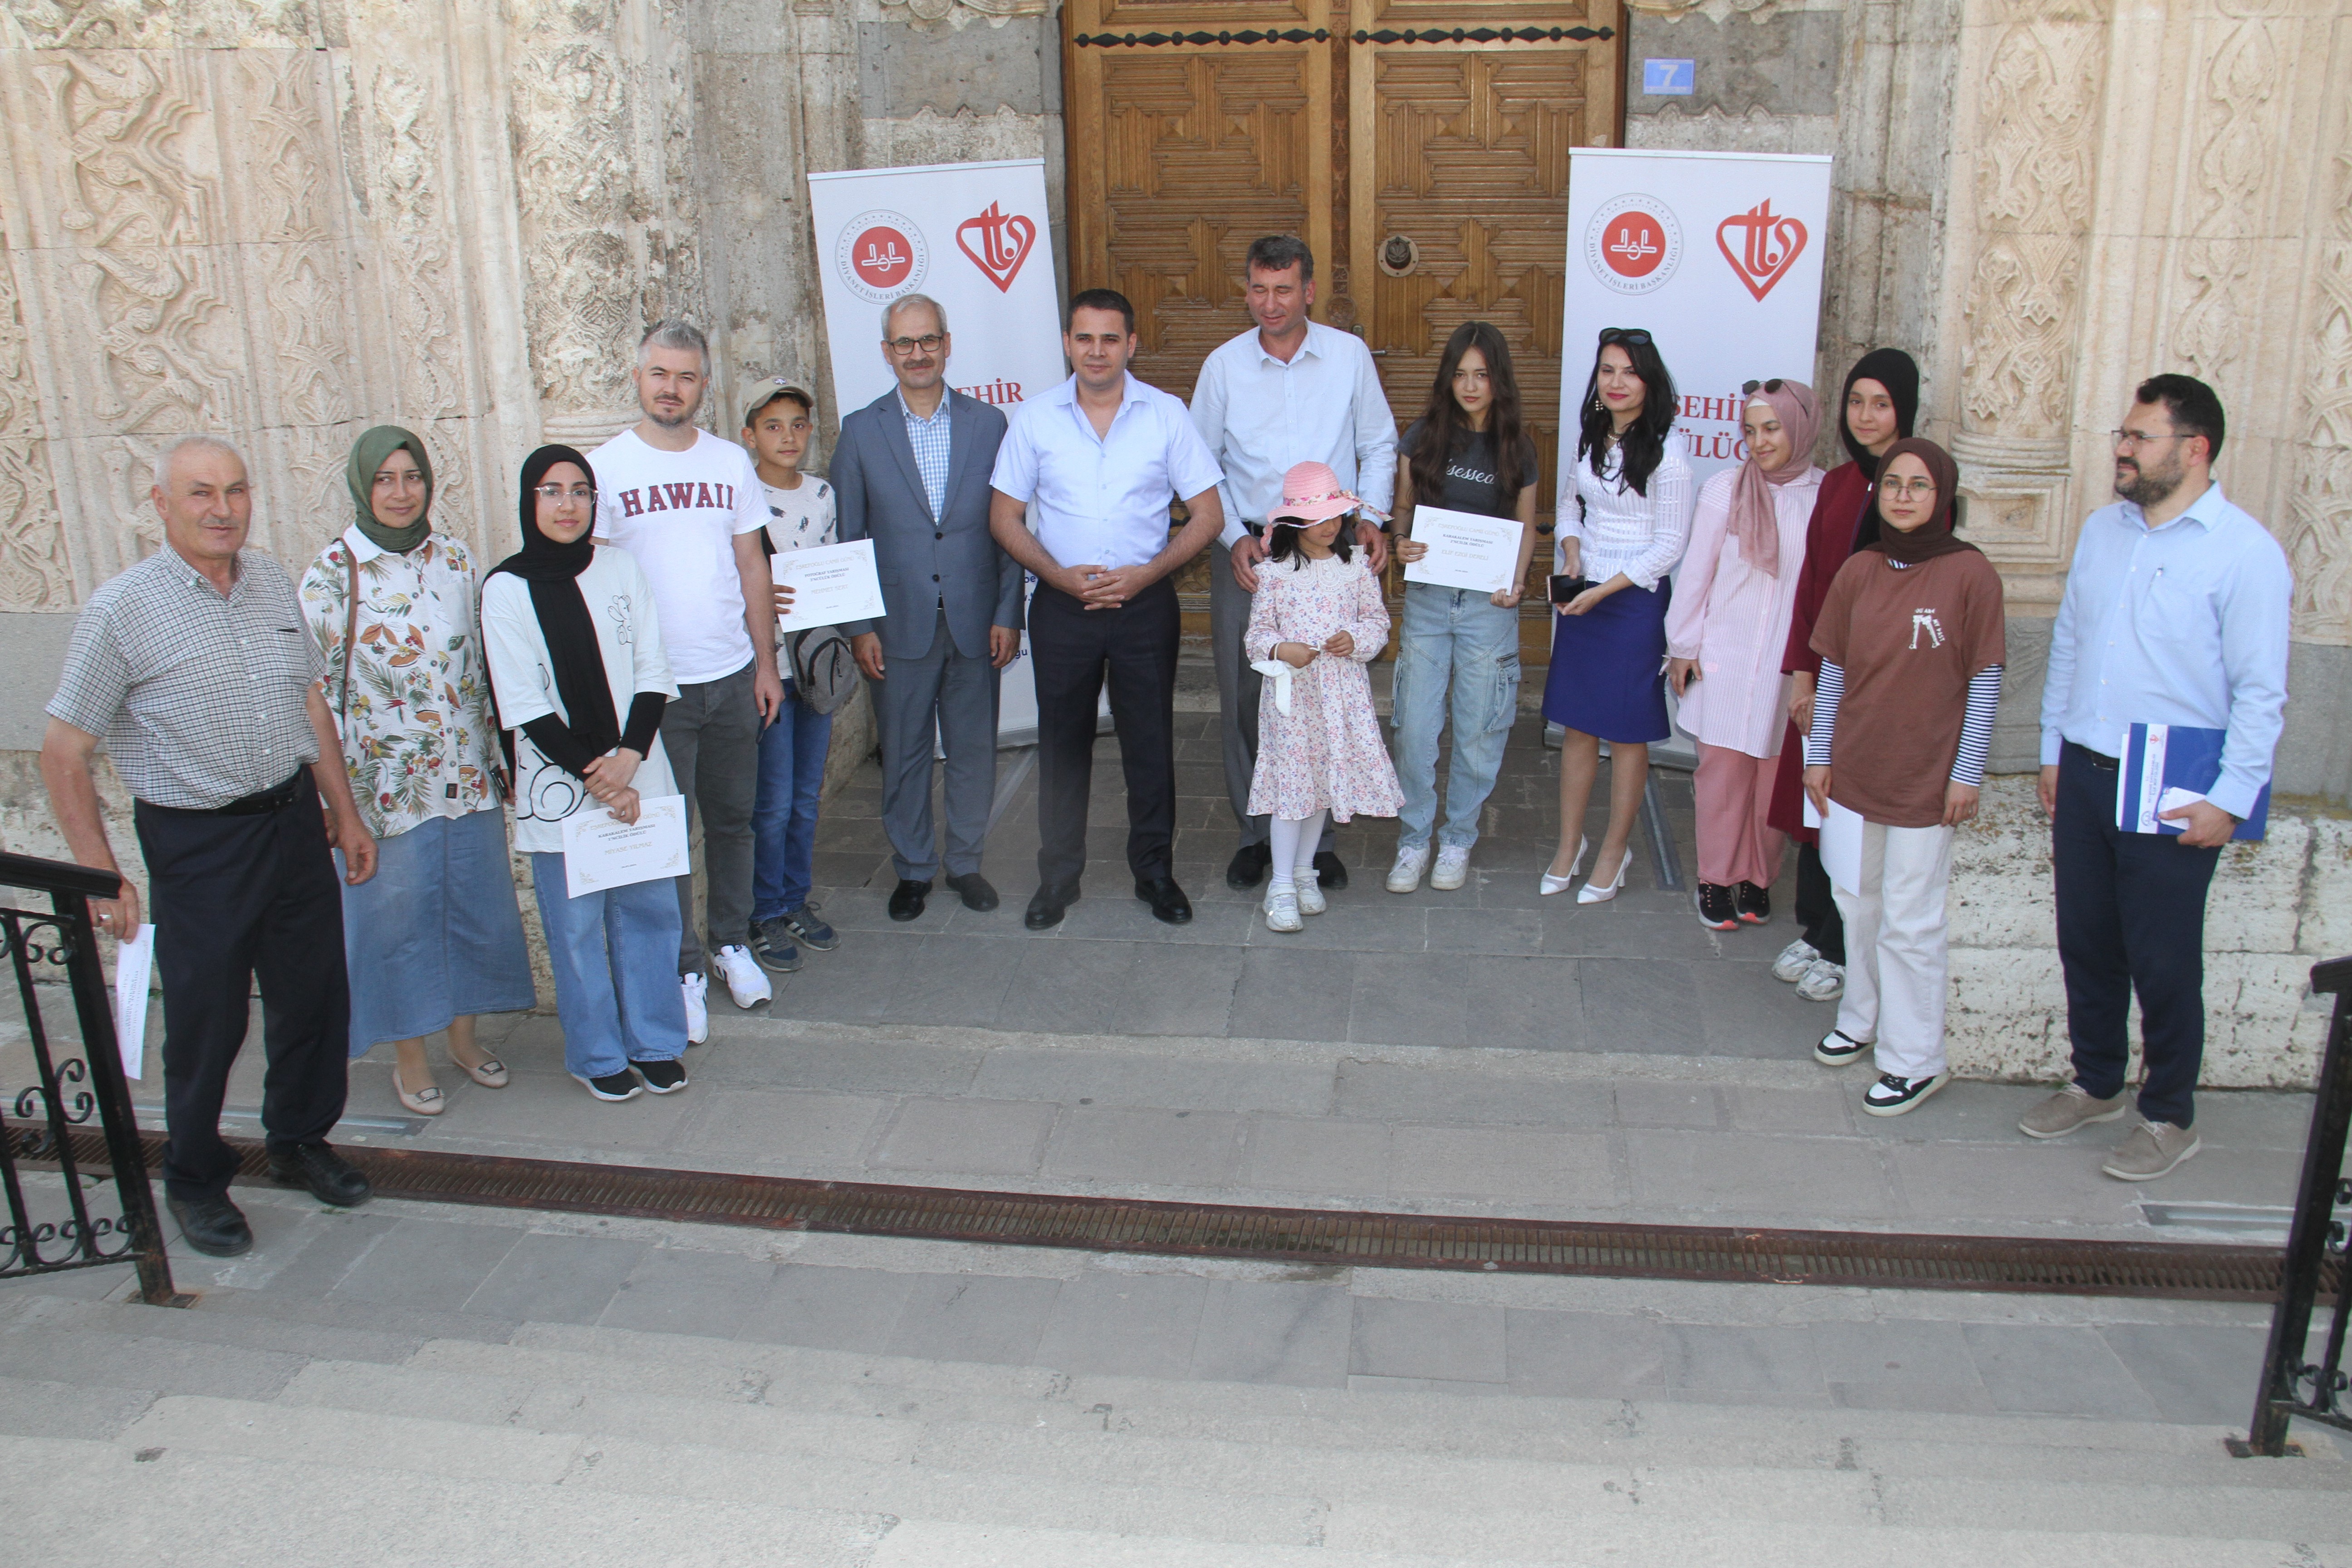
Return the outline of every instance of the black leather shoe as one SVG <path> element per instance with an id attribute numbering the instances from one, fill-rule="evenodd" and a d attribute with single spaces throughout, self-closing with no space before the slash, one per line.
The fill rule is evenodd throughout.
<path id="1" fill-rule="evenodd" d="M 932 886 L 929 881 L 901 879 L 889 899 L 887 908 L 888 917 L 895 921 L 904 922 L 915 921 L 924 912 L 927 896 Z"/>
<path id="2" fill-rule="evenodd" d="M 271 1147 L 268 1152 L 268 1174 L 282 1184 L 306 1188 L 322 1204 L 347 1208 L 366 1202 L 373 1193 L 368 1178 L 322 1142 L 312 1143 Z"/>
<path id="3" fill-rule="evenodd" d="M 1161 877 L 1149 879 L 1139 879 L 1135 886 L 1136 896 L 1149 904 L 1155 918 L 1165 923 L 1179 925 L 1189 922 L 1193 914 L 1189 900 L 1181 888 L 1171 878 Z"/>
<path id="4" fill-rule="evenodd" d="M 1024 923 L 1030 931 L 1045 931 L 1058 925 L 1064 918 L 1069 902 L 1074 901 L 1075 895 L 1061 895 L 1041 887 L 1034 896 L 1027 908 Z"/>
<path id="5" fill-rule="evenodd" d="M 223 1258 L 238 1256 L 249 1250 L 254 1243 L 253 1234 L 243 1214 L 225 1194 L 187 1200 L 166 1194 L 167 1210 L 181 1228 L 183 1238 L 191 1248 L 205 1255 Z"/>
<path id="6" fill-rule="evenodd" d="M 1312 865 L 1318 874 L 1319 885 L 1327 891 L 1345 890 L 1349 882 L 1347 868 L 1334 851 L 1320 851 L 1313 857 Z"/>
<path id="7" fill-rule="evenodd" d="M 1271 850 L 1267 843 L 1244 845 L 1230 860 L 1226 874 L 1227 886 L 1236 889 L 1248 889 L 1257 886 L 1270 865 Z"/>
<path id="8" fill-rule="evenodd" d="M 996 890 L 978 871 L 959 877 L 951 876 L 945 879 L 945 886 L 959 894 L 964 908 L 978 912 L 992 911 L 999 907 L 1000 900 Z"/>

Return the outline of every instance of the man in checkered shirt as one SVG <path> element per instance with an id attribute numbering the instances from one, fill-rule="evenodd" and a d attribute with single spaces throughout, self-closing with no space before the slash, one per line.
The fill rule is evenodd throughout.
<path id="1" fill-rule="evenodd" d="M 228 443 L 199 435 L 180 439 L 158 459 L 152 499 L 164 526 L 164 547 L 98 588 L 79 616 L 45 732 L 41 763 L 55 815 L 78 863 L 118 872 L 90 768 L 100 737 L 135 801 L 134 823 L 151 886 L 166 1027 L 163 1049 L 169 1142 L 163 1166 L 168 1207 L 194 1249 L 231 1257 L 252 1247 L 252 1230 L 226 1192 L 238 1162 L 217 1131 L 227 1078 L 247 1031 L 251 984 L 259 976 L 268 1068 L 263 1112 L 270 1175 L 340 1207 L 366 1200 L 370 1184 L 324 1142 L 345 1105 L 349 997 L 335 849 L 352 885 L 373 875 L 377 852 L 352 799 L 332 721 L 318 686 L 324 668 L 285 570 L 267 554 L 244 549 L 252 514 L 246 464 Z M 98 928 L 128 942 L 141 930 L 140 894 L 126 877 L 119 899 L 91 902 Z"/>

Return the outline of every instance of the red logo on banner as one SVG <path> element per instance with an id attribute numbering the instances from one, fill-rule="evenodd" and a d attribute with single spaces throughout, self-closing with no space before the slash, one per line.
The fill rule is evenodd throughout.
<path id="1" fill-rule="evenodd" d="M 1769 198 L 1746 212 L 1725 219 L 1716 230 L 1719 249 L 1756 300 L 1761 301 L 1790 268 L 1806 245 L 1807 230 L 1799 219 L 1772 214 Z M 1731 239 L 1730 231 L 1736 228 L 1745 231 L 1736 250 Z"/>
<path id="2" fill-rule="evenodd" d="M 849 248 L 848 262 L 857 277 L 874 289 L 892 289 L 908 279 L 914 264 L 914 247 L 905 234 L 891 226 L 878 225 L 866 228 L 854 237 Z"/>
<path id="3" fill-rule="evenodd" d="M 1625 279 L 1643 279 L 1658 268 L 1667 253 L 1668 241 L 1664 227 L 1654 214 L 1640 207 L 1630 207 L 1607 223 L 1601 244 L 1602 260 L 1612 272 Z"/>
<path id="4" fill-rule="evenodd" d="M 1036 234 L 1036 224 L 1025 215 L 1002 215 L 999 204 L 993 202 L 982 214 L 964 221 L 955 231 L 959 247 L 1003 293 L 1007 291 L 1033 247 Z M 979 249 L 972 243 L 975 232 L 979 239 Z"/>

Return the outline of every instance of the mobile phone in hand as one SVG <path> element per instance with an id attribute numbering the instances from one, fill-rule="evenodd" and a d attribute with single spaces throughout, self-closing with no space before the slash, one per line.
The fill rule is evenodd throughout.
<path id="1" fill-rule="evenodd" d="M 1570 603 L 1580 594 L 1595 585 L 1590 579 L 1580 575 L 1553 574 L 1549 577 L 1549 598 L 1553 605 L 1564 605 Z"/>

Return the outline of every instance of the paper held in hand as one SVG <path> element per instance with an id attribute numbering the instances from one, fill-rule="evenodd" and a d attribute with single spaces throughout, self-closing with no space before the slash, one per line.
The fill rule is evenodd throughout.
<path id="1" fill-rule="evenodd" d="M 781 632 L 788 634 L 853 621 L 881 618 L 887 614 L 879 585 L 872 540 L 862 539 L 779 552 L 771 561 L 772 583 L 794 589 L 791 612 L 779 617 Z"/>
<path id="2" fill-rule="evenodd" d="M 150 1002 L 155 927 L 151 923 L 141 924 L 134 937 L 118 945 L 115 1005 L 115 1022 L 119 1049 L 126 1079 L 136 1080 L 143 1078 L 143 1057 Z"/>
<path id="3" fill-rule="evenodd" d="M 636 823 L 621 824 L 605 806 L 591 802 L 565 820 L 562 828 L 568 898 L 652 879 L 687 875 L 689 864 L 683 795 L 642 798 Z"/>
<path id="4" fill-rule="evenodd" d="M 1517 571 L 1522 525 L 1514 519 L 1500 519 L 1423 505 L 1413 508 L 1410 536 L 1429 548 L 1423 559 L 1406 564 L 1403 574 L 1405 581 L 1492 594 L 1511 588 Z"/>

